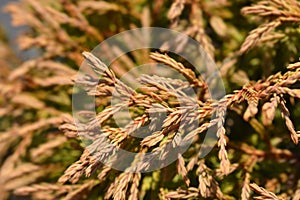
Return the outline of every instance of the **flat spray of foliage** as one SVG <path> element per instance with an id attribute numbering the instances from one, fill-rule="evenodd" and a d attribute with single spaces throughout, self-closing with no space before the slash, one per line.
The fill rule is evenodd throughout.
<path id="1" fill-rule="evenodd" d="M 26 25 L 31 29 L 18 37 L 18 45 L 23 50 L 36 48 L 39 53 L 38 57 L 21 62 L 9 62 L 9 58 L 17 60 L 2 41 L 0 52 L 0 132 L 0 199 L 58 199 L 115 199 L 120 200 L 153 199 L 300 199 L 300 160 L 298 144 L 300 133 L 296 131 L 300 126 L 296 122 L 300 120 L 299 97 L 300 64 L 298 60 L 300 53 L 300 3 L 295 0 L 263 0 L 250 3 L 233 0 L 217 0 L 213 1 L 197 0 L 154 1 L 132 0 L 107 1 L 85 0 L 21 0 L 6 6 L 5 10 L 11 14 L 15 26 Z M 217 63 L 228 94 L 218 102 L 211 101 L 208 97 L 207 85 L 193 70 L 171 55 L 147 50 L 124 56 L 111 66 L 107 66 L 89 52 L 102 41 L 115 34 L 131 28 L 150 26 L 166 27 L 186 34 L 198 41 Z M 183 140 L 193 139 L 192 145 L 183 155 L 179 154 L 177 161 L 162 169 L 147 173 L 131 173 L 119 172 L 104 165 L 96 158 L 103 155 L 98 148 L 104 136 L 108 137 L 114 145 L 136 152 L 168 151 L 166 146 L 174 141 L 181 119 L 198 120 L 201 126 L 189 132 Z M 87 90 L 88 94 L 96 97 L 98 112 L 95 120 L 89 122 L 87 127 L 79 130 L 74 124 L 71 114 L 71 99 L 74 76 L 84 58 L 106 81 L 96 82 L 88 76 L 81 79 L 79 84 L 96 86 L 97 90 Z M 162 63 L 177 71 L 187 78 L 187 82 L 154 76 L 143 75 L 139 80 L 143 88 L 137 92 L 115 78 L 148 59 L 157 63 Z M 199 109 L 190 111 L 188 107 L 181 107 L 173 97 L 187 86 L 202 91 L 198 103 Z M 156 131 L 155 123 L 148 131 L 152 133 L 144 139 L 135 139 L 129 135 L 149 123 L 149 115 L 167 110 L 167 117 L 161 124 L 160 130 Z M 201 137 L 208 128 L 215 128 L 218 141 L 212 153 L 200 160 L 198 154 L 201 145 Z M 118 128 L 110 117 L 123 106 L 129 106 L 134 121 L 123 128 Z M 108 105 L 114 88 L 122 95 L 131 97 L 128 104 Z M 89 147 L 94 149 L 93 156 L 83 147 L 80 137 L 93 141 Z M 182 96 L 187 106 L 193 100 L 187 96 Z M 97 134 L 97 125 L 103 127 L 103 135 Z M 224 126 L 222 118 L 227 111 Z M 218 116 L 210 122 L 212 114 Z"/>

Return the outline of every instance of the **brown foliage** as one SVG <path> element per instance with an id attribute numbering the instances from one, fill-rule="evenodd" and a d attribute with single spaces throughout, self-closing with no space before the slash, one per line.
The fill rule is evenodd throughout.
<path id="1" fill-rule="evenodd" d="M 292 196 L 299 200 L 299 174 L 297 170 L 300 162 L 297 149 L 292 143 L 298 144 L 300 135 L 296 121 L 299 113 L 293 109 L 299 105 L 300 92 L 299 88 L 300 72 L 299 52 L 296 46 L 300 17 L 300 4 L 295 0 L 263 0 L 253 5 L 242 8 L 239 2 L 219 0 L 213 2 L 192 0 L 158 1 L 81 1 L 60 0 L 52 1 L 23 0 L 16 3 L 11 3 L 4 8 L 12 15 L 14 25 L 27 25 L 31 31 L 21 35 L 18 40 L 21 50 L 38 48 L 40 54 L 33 59 L 20 62 L 7 62 L 5 58 L 16 57 L 0 42 L 0 117 L 2 117 L 0 139 L 0 199 L 28 196 L 33 199 L 85 199 L 89 198 L 120 199 L 215 199 L 286 199 Z M 216 61 L 225 84 L 228 94 L 218 101 L 210 99 L 205 74 L 198 75 L 190 65 L 169 53 L 152 52 L 148 49 L 122 56 L 109 67 L 90 52 L 98 43 L 110 36 L 130 28 L 161 25 L 185 33 L 200 43 L 209 55 Z M 124 172 L 119 172 L 100 162 L 101 158 L 114 157 L 109 145 L 103 146 L 104 141 L 133 152 L 160 154 L 161 159 L 169 157 L 170 147 L 192 140 L 193 142 L 185 154 L 176 154 L 177 162 L 159 170 L 147 174 Z M 149 59 L 154 63 L 161 63 L 180 73 L 187 81 L 143 74 L 138 80 L 142 87 L 137 91 L 118 79 L 123 74 Z M 85 123 L 75 122 L 71 115 L 71 103 L 72 87 L 74 83 L 85 86 L 88 95 L 96 98 L 97 112 L 95 118 Z M 202 143 L 201 137 L 209 129 L 216 129 L 217 145 L 207 157 L 200 159 L 199 154 Z M 133 120 L 124 127 L 118 127 L 114 124 L 113 115 L 128 107 Z M 87 75 L 74 77 L 83 59 L 103 79 L 99 81 Z M 241 26 L 236 12 L 229 9 L 238 9 L 245 16 L 256 15 L 253 21 L 262 21 L 254 30 L 249 29 L 251 23 L 244 18 L 247 28 Z M 142 156 L 136 156 L 127 170 L 146 170 L 151 163 Z M 148 137 L 136 139 L 132 135 L 149 123 Z M 114 105 L 108 105 L 113 93 L 130 100 Z M 198 99 L 185 95 L 183 90 L 189 87 L 200 93 Z M 182 134 L 178 131 L 193 122 L 198 122 L 199 126 Z M 283 43 L 287 43 L 287 56 L 276 57 L 282 50 Z M 108 47 L 107 54 L 112 55 L 121 49 Z M 167 117 L 163 120 L 156 116 L 165 112 Z M 180 41 L 177 48 L 185 48 L 185 42 Z M 92 114 L 84 110 L 81 115 L 86 117 Z M 264 71 L 256 76 L 251 75 L 260 70 Z M 183 102 L 183 107 L 178 101 L 178 95 Z M 85 147 L 82 141 L 90 141 Z M 278 172 L 268 168 L 279 168 Z M 279 123 L 285 121 L 285 128 Z M 228 120 L 224 119 L 227 110 Z M 258 63 L 257 70 L 253 63 Z"/>

